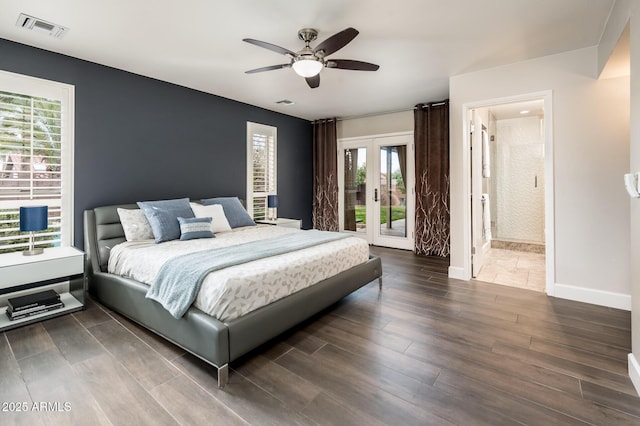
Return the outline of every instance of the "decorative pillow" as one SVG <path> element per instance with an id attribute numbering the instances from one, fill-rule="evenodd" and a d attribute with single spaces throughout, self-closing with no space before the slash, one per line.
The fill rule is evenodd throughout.
<path id="1" fill-rule="evenodd" d="M 179 239 L 181 234 L 177 217 L 189 218 L 193 218 L 194 214 L 190 207 L 188 198 L 179 199 L 138 202 L 137 204 L 144 213 L 150 225 L 153 232 L 155 242 L 159 243 L 172 240 Z"/>
<path id="2" fill-rule="evenodd" d="M 235 228 L 243 226 L 249 226 L 256 225 L 240 201 L 237 197 L 215 197 L 217 198 L 202 199 L 201 202 L 204 205 L 212 205 L 217 204 L 222 205 L 225 215 L 231 228 Z"/>
<path id="3" fill-rule="evenodd" d="M 180 227 L 181 234 L 180 240 L 187 240 L 203 238 L 214 238 L 215 236 L 211 229 L 212 217 L 190 218 L 177 217 Z"/>
<path id="4" fill-rule="evenodd" d="M 117 208 L 117 212 L 124 230 L 126 241 L 132 241 L 152 239 L 154 238 L 152 229 L 143 211 L 138 209 L 127 209 Z"/>
<path id="5" fill-rule="evenodd" d="M 225 215 L 222 205 L 217 204 L 207 205 L 207 206 L 195 203 L 189 203 L 196 218 L 207 217 L 212 218 L 211 225 L 211 231 L 214 233 L 229 231 L 232 229 Z"/>

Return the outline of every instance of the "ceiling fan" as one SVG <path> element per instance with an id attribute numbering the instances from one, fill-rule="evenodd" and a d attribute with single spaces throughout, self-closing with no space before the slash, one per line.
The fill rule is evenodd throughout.
<path id="1" fill-rule="evenodd" d="M 325 40 L 314 48 L 310 48 L 310 43 L 317 38 L 317 30 L 310 28 L 304 28 L 298 32 L 298 37 L 305 42 L 305 47 L 297 52 L 269 43 L 249 38 L 242 39 L 245 42 L 283 54 L 291 59 L 289 63 L 263 67 L 246 71 L 249 74 L 292 67 L 296 73 L 305 79 L 310 88 L 319 88 L 320 80 L 319 74 L 323 67 L 351 70 L 366 71 L 375 71 L 379 69 L 379 65 L 362 61 L 343 59 L 327 59 L 326 57 L 342 48 L 355 38 L 359 33 L 355 28 L 349 28 L 337 33 Z"/>

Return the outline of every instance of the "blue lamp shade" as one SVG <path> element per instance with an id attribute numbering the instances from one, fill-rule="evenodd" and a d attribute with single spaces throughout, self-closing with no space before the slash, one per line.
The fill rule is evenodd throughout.
<path id="1" fill-rule="evenodd" d="M 278 195 L 268 195 L 267 200 L 268 208 L 278 208 L 278 203 L 279 205 L 278 199 Z"/>
<path id="2" fill-rule="evenodd" d="M 20 231 L 40 231 L 48 228 L 48 206 L 31 206 L 27 207 L 20 207 Z"/>

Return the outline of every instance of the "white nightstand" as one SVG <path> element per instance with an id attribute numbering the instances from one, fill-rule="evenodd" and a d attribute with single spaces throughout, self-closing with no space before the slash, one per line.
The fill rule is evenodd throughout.
<path id="1" fill-rule="evenodd" d="M 62 308 L 24 318 L 11 321 L 5 314 L 6 306 L 0 306 L 0 331 L 28 324 L 59 315 L 84 309 L 86 288 L 85 257 L 83 252 L 72 247 L 45 248 L 43 254 L 31 256 L 25 256 L 20 252 L 14 252 L 0 255 L 0 297 L 4 300 L 13 297 L 37 292 L 56 284 L 68 282 L 68 292 L 60 292 L 60 297 L 65 306 Z"/>
<path id="2" fill-rule="evenodd" d="M 301 227 L 301 220 L 297 219 L 279 218 L 275 220 L 257 220 L 256 223 L 262 224 L 266 224 L 285 227 L 300 229 Z"/>

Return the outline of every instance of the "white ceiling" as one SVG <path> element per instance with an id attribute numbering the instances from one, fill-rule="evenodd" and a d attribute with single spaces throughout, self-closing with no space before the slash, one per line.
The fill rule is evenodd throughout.
<path id="1" fill-rule="evenodd" d="M 1 0 L 0 5 L 0 37 L 14 41 L 177 84 L 301 118 L 348 117 L 405 109 L 418 103 L 448 98 L 449 76 L 594 45 L 599 41 L 614 0 L 226 0 Z M 352 42 L 328 58 L 360 60 L 380 64 L 380 71 L 374 72 L 322 69 L 320 88 L 312 89 L 290 68 L 256 74 L 244 74 L 245 70 L 289 62 L 285 56 L 243 42 L 242 38 L 254 38 L 297 51 L 304 45 L 297 37 L 298 29 L 314 27 L 319 33 L 317 43 L 348 27 L 355 27 L 360 33 Z M 20 12 L 70 28 L 59 40 L 15 26 Z M 276 105 L 283 98 L 296 102 L 290 106 Z"/>
<path id="2" fill-rule="evenodd" d="M 544 117 L 544 102 L 541 98 L 537 100 L 524 101 L 509 103 L 488 107 L 489 112 L 495 120 L 501 120 L 534 116 L 537 117 Z"/>

